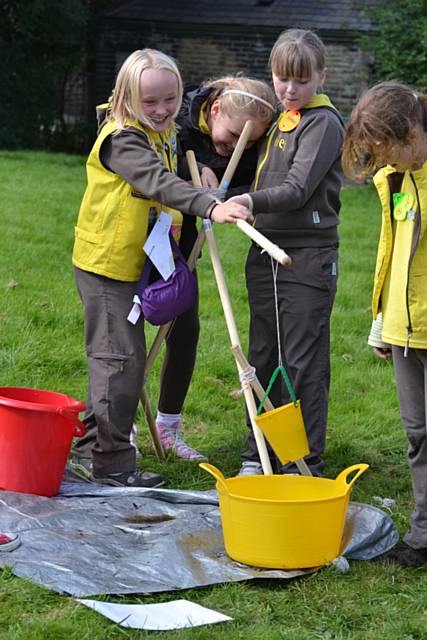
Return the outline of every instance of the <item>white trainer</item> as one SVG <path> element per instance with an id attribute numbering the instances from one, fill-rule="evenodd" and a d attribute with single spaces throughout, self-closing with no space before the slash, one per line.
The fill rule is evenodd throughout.
<path id="1" fill-rule="evenodd" d="M 263 475 L 263 472 L 261 463 L 254 461 L 244 461 L 239 471 L 238 476 L 246 476 L 259 475 Z"/>

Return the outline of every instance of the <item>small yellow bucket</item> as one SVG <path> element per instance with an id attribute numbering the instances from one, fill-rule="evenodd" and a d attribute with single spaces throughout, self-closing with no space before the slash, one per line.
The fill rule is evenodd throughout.
<path id="1" fill-rule="evenodd" d="M 198 465 L 216 478 L 217 482 L 225 548 L 227 553 L 232 559 L 242 563 L 266 568 L 295 569 L 321 566 L 331 561 L 339 555 L 351 488 L 358 477 L 368 468 L 368 464 L 357 464 L 349 467 L 340 473 L 335 480 L 315 477 L 282 475 L 246 476 L 226 479 L 215 466 L 205 463 Z M 347 481 L 352 472 L 356 472 L 352 479 Z"/>
<path id="2" fill-rule="evenodd" d="M 302 458 L 310 453 L 301 410 L 299 399 L 295 404 L 292 402 L 258 415 L 255 419 L 257 424 L 264 434 L 273 449 L 280 460 L 282 464 Z"/>

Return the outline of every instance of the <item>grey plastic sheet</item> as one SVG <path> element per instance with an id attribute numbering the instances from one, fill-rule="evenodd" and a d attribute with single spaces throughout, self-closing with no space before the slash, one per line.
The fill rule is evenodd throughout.
<path id="1" fill-rule="evenodd" d="M 60 494 L 52 498 L 2 491 L 0 495 L 0 531 L 18 532 L 23 544 L 11 553 L 0 553 L 0 567 L 11 566 L 14 574 L 31 580 L 49 589 L 79 597 L 108 594 L 152 593 L 260 578 L 290 579 L 308 574 L 313 570 L 284 571 L 259 569 L 234 562 L 226 555 L 223 543 L 221 521 L 216 491 L 195 491 L 106 487 L 90 483 L 62 482 Z M 393 547 L 399 537 L 390 517 L 378 508 L 367 504 L 350 503 L 343 540 L 346 558 L 369 559 Z"/>

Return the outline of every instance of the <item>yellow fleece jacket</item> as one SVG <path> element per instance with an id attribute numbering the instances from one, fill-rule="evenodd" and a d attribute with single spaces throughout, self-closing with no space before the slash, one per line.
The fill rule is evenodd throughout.
<path id="1" fill-rule="evenodd" d="M 382 206 L 382 227 L 379 241 L 372 304 L 372 308 L 374 319 L 381 310 L 383 323 L 382 330 L 382 338 L 385 343 L 416 348 L 427 348 L 427 161 L 419 171 L 405 172 L 399 193 L 392 193 L 390 185 L 390 177 L 397 172 L 389 166 L 383 168 L 375 175 L 374 180 Z"/>

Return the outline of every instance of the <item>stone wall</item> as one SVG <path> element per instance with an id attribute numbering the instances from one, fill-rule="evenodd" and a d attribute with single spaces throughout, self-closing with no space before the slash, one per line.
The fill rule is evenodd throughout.
<path id="1" fill-rule="evenodd" d="M 346 119 L 349 116 L 361 93 L 368 83 L 368 65 L 369 61 L 366 56 L 357 46 L 350 44 L 327 44 L 327 79 L 325 85 L 326 92 L 330 95 L 331 99 Z"/>
<path id="2" fill-rule="evenodd" d="M 103 101 L 108 97 L 114 82 L 115 74 L 126 56 L 135 49 L 147 47 L 156 48 L 176 58 L 179 62 L 185 85 L 195 86 L 208 79 L 224 75 L 239 73 L 270 81 L 268 62 L 270 51 L 281 29 L 275 30 L 268 28 L 255 30 L 232 27 L 216 32 L 189 25 L 185 25 L 185 33 L 182 25 L 170 26 L 167 31 L 152 23 L 147 23 L 146 27 L 137 31 L 133 29 L 120 29 L 115 25 L 104 29 L 98 41 L 97 65 L 95 95 L 98 101 Z M 333 42 L 330 37 L 323 37 L 327 50 L 327 63 L 328 71 L 325 90 L 346 118 L 348 116 L 367 80 L 367 60 L 358 48 L 346 37 L 342 43 Z"/>
<path id="3" fill-rule="evenodd" d="M 222 27 L 221 30 L 198 25 L 169 24 L 166 31 L 164 24 L 149 23 L 142 25 L 112 21 L 99 24 L 96 57 L 96 68 L 94 74 L 85 78 L 74 78 L 67 88 L 67 123 L 83 126 L 85 131 L 84 153 L 90 149 L 96 134 L 95 105 L 108 100 L 115 81 L 115 77 L 123 61 L 133 50 L 147 47 L 160 49 L 178 60 L 185 84 L 192 87 L 212 78 L 237 73 L 271 81 L 268 63 L 271 48 L 282 28 L 274 29 L 270 27 L 246 28 L 234 26 Z M 328 70 L 325 90 L 344 118 L 348 117 L 360 93 L 367 83 L 368 67 L 366 58 L 346 34 L 341 34 L 339 42 L 336 34 L 320 34 L 326 44 Z"/>

